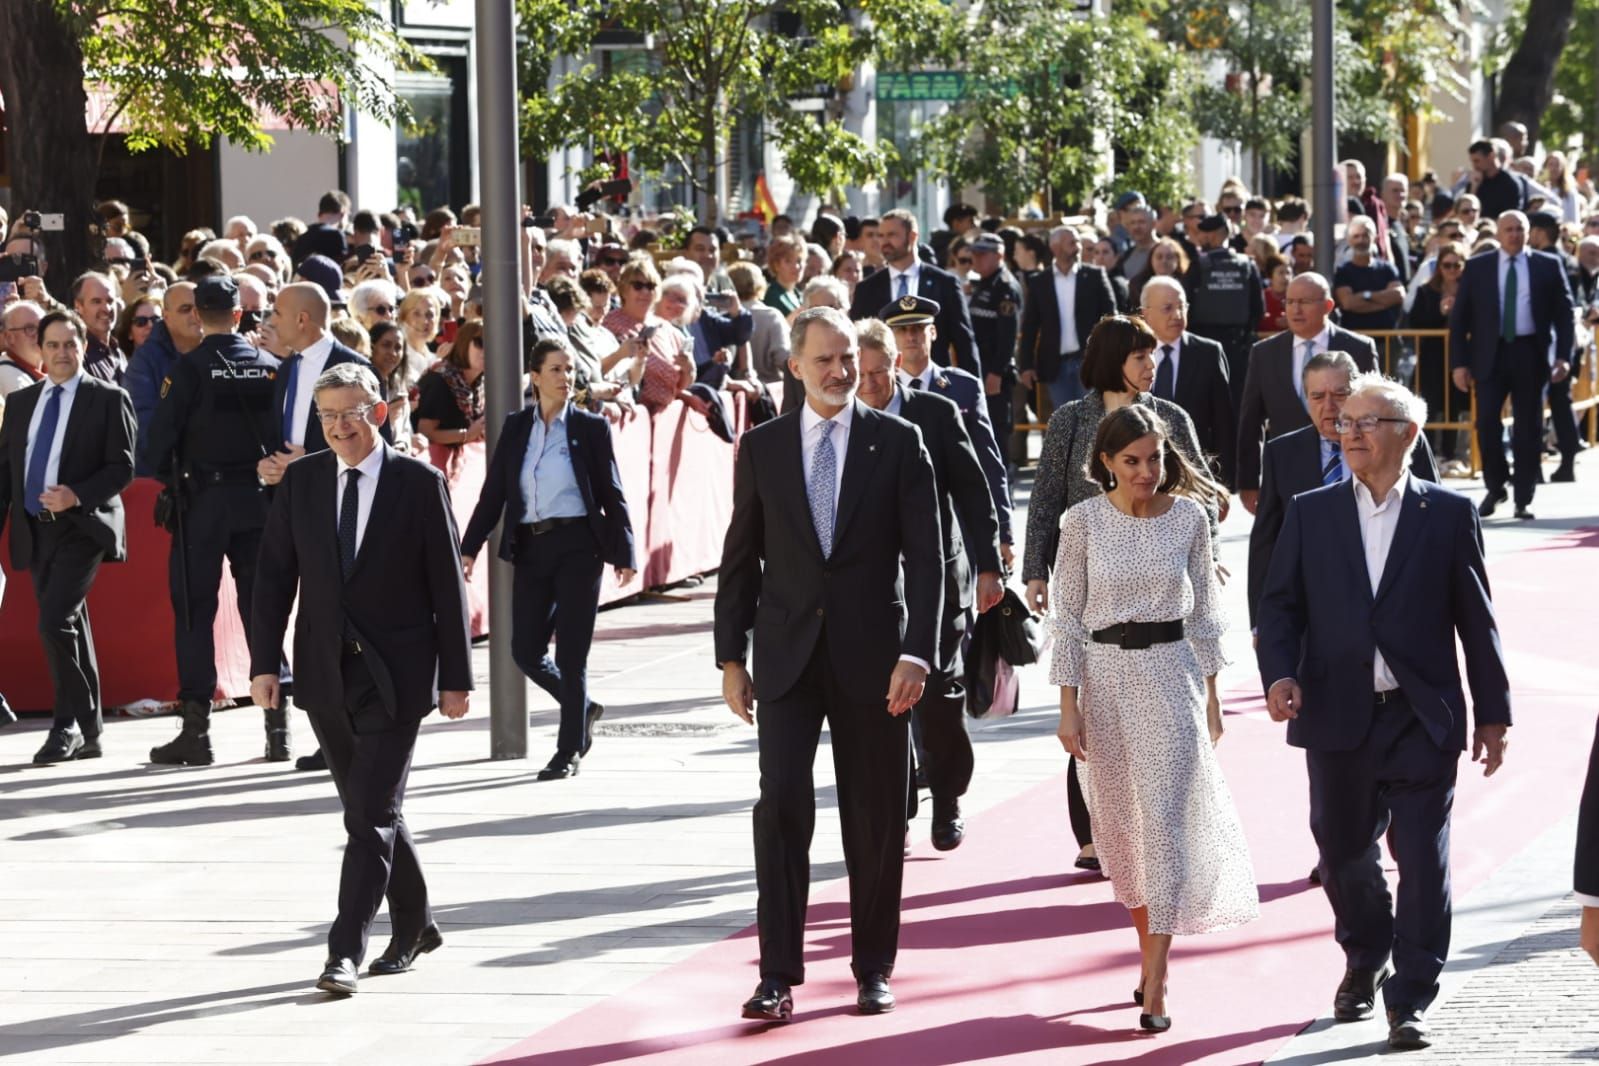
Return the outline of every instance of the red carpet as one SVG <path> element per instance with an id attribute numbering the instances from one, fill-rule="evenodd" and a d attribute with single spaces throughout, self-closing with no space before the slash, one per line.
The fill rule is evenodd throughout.
<path id="1" fill-rule="evenodd" d="M 1064 873 L 1076 851 L 1066 821 L 1063 775 L 971 820 L 965 846 L 937 859 L 924 841 L 907 867 L 901 951 L 894 986 L 901 1007 L 893 1014 L 868 1019 L 854 1014 L 845 885 L 836 881 L 813 892 L 809 929 L 809 983 L 796 990 L 796 1021 L 770 1030 L 737 1020 L 737 1008 L 757 982 L 755 930 L 747 929 L 520 1043 L 488 1061 L 536 1066 L 580 1066 L 627 1061 L 653 1064 L 784 1064 L 951 1066 L 958 1063 L 1052 1064 L 1124 1062 L 1171 1064 L 1259 1062 L 1328 1007 L 1343 968 L 1323 894 L 1304 879 L 1315 858 L 1307 827 L 1303 760 L 1265 715 L 1247 664 L 1236 664 L 1225 675 L 1233 690 L 1224 704 L 1233 714 L 1220 753 L 1249 837 L 1263 905 L 1260 920 L 1224 934 L 1177 939 L 1171 970 L 1172 1031 L 1156 1038 L 1139 1033 L 1130 994 L 1139 974 L 1136 939 L 1105 881 Z M 1576 805 L 1593 730 L 1599 665 L 1568 650 L 1599 647 L 1599 529 L 1497 560 L 1491 569 L 1515 694 L 1516 725 L 1505 768 L 1491 781 L 1463 760 L 1454 821 L 1455 894 L 1463 896 Z"/>

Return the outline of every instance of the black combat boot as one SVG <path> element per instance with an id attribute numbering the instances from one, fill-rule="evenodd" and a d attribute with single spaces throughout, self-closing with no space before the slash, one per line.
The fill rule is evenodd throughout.
<path id="1" fill-rule="evenodd" d="M 186 700 L 180 704 L 179 711 L 182 721 L 182 727 L 179 735 L 167 744 L 151 749 L 150 761 L 156 764 L 201 766 L 210 765 L 215 761 L 208 731 L 210 708 L 209 702 Z"/>
<path id="2" fill-rule="evenodd" d="M 292 745 L 286 703 L 278 707 L 264 710 L 266 740 L 265 757 L 267 762 L 286 762 L 292 758 Z"/>

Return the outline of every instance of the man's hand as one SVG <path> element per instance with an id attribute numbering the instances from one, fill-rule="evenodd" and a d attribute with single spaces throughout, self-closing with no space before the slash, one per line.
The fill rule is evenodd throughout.
<path id="1" fill-rule="evenodd" d="M 1003 379 L 999 374 L 989 373 L 985 375 L 984 383 L 986 395 L 991 396 L 999 395 L 1003 386 Z"/>
<path id="2" fill-rule="evenodd" d="M 279 706 L 280 694 L 280 684 L 278 675 L 274 673 L 265 673 L 252 677 L 250 693 L 252 701 L 259 707 L 266 709 L 275 709 Z"/>
<path id="3" fill-rule="evenodd" d="M 1008 573 L 1014 569 L 1014 549 L 1012 544 L 1008 543 L 1002 542 L 1000 546 L 1001 562 Z"/>
<path id="4" fill-rule="evenodd" d="M 1278 681 L 1272 685 L 1267 695 L 1267 706 L 1269 715 L 1273 721 L 1280 722 L 1296 718 L 1303 703 L 1302 691 L 1296 680 L 1289 678 Z"/>
<path id="5" fill-rule="evenodd" d="M 1259 493 L 1259 489 L 1245 489 L 1238 491 L 1239 498 L 1245 508 L 1251 515 L 1255 515 L 1257 511 Z"/>
<path id="6" fill-rule="evenodd" d="M 1035 580 L 1026 582 L 1025 595 L 1025 602 L 1030 611 L 1036 614 L 1042 614 L 1047 613 L 1049 607 L 1048 584 L 1046 580 Z"/>
<path id="7" fill-rule="evenodd" d="M 999 573 L 991 571 L 979 573 L 977 582 L 976 593 L 977 610 L 979 614 L 985 613 L 1000 602 L 1004 593 L 1003 583 Z"/>
<path id="8" fill-rule="evenodd" d="M 1463 392 L 1469 391 L 1473 382 L 1473 376 L 1471 370 L 1467 367 L 1455 367 L 1451 374 L 1453 383 L 1456 389 Z"/>
<path id="9" fill-rule="evenodd" d="M 917 664 L 902 660 L 897 663 L 891 678 L 887 699 L 888 711 L 891 715 L 896 716 L 906 713 L 920 700 L 924 689 L 927 672 Z"/>
<path id="10" fill-rule="evenodd" d="M 634 579 L 636 575 L 636 569 L 628 567 L 617 567 L 615 571 L 619 587 L 624 587 L 631 583 Z"/>
<path id="11" fill-rule="evenodd" d="M 1583 907 L 1580 929 L 1580 944 L 1582 948 L 1595 962 L 1599 964 L 1599 907 Z"/>
<path id="12" fill-rule="evenodd" d="M 1557 360 L 1553 365 L 1550 379 L 1551 383 L 1559 383 L 1565 380 L 1570 376 L 1571 368 L 1571 364 L 1565 360 Z"/>
<path id="13" fill-rule="evenodd" d="M 1036 386 L 1037 380 L 1036 372 L 1031 369 L 1020 371 L 1019 378 L 1019 383 L 1030 389 Z"/>
<path id="14" fill-rule="evenodd" d="M 755 695 L 753 681 L 742 663 L 730 662 L 723 664 L 723 696 L 724 700 L 733 713 L 747 724 L 754 725 Z"/>
<path id="15" fill-rule="evenodd" d="M 47 487 L 40 497 L 40 501 L 44 508 L 54 513 L 61 513 L 78 505 L 80 501 L 75 492 L 69 487 L 61 485 Z"/>
<path id="16" fill-rule="evenodd" d="M 22 299 L 41 304 L 46 302 L 47 291 L 42 278 L 38 276 L 28 276 L 22 278 L 18 283 L 18 292 Z"/>
<path id="17" fill-rule="evenodd" d="M 1485 765 L 1484 776 L 1489 778 L 1501 767 L 1508 745 L 1507 726 L 1503 724 L 1491 724 L 1477 727 L 1473 733 L 1472 762 L 1484 761 Z"/>
<path id="18" fill-rule="evenodd" d="M 439 710 L 445 717 L 453 720 L 462 718 L 468 713 L 470 693 L 465 691 L 441 691 L 439 695 Z"/>
<path id="19" fill-rule="evenodd" d="M 258 477 L 264 485 L 277 485 L 283 477 L 284 465 L 277 454 L 272 454 L 264 457 L 258 461 L 257 467 Z"/>
<path id="20" fill-rule="evenodd" d="M 464 577 L 469 581 L 472 577 L 475 565 L 476 555 L 472 556 L 462 556 L 462 565 Z"/>

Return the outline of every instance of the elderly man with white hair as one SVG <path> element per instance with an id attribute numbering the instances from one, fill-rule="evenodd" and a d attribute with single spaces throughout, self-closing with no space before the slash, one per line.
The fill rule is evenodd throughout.
<path id="1" fill-rule="evenodd" d="M 246 264 L 243 251 L 237 242 L 223 237 L 208 242 L 201 248 L 197 258 L 213 258 L 223 263 L 230 272 L 243 268 Z"/>
<path id="2" fill-rule="evenodd" d="M 1397 327 L 1405 292 L 1402 279 L 1394 264 L 1377 256 L 1378 235 L 1376 222 L 1367 216 L 1355 216 L 1349 220 L 1346 235 L 1350 258 L 1338 267 L 1334 275 L 1334 297 L 1343 314 L 1343 326 L 1353 330 L 1390 330 Z"/>

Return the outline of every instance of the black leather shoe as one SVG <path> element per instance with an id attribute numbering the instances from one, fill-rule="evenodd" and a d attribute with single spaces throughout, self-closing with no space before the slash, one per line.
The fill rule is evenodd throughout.
<path id="1" fill-rule="evenodd" d="M 1146 1013 L 1141 1013 L 1139 1023 L 1140 1029 L 1153 1032 L 1167 1032 L 1171 1027 L 1171 1017 L 1166 1015 L 1153 1015 Z"/>
<path id="2" fill-rule="evenodd" d="M 1574 462 L 1571 457 L 1566 457 L 1548 479 L 1553 483 L 1566 483 L 1575 482 Z"/>
<path id="3" fill-rule="evenodd" d="M 1388 1046 L 1396 1050 L 1420 1050 L 1431 1046 L 1430 1032 L 1421 1012 L 1412 1008 L 1390 1009 L 1387 1013 L 1389 1025 Z"/>
<path id="4" fill-rule="evenodd" d="M 888 978 L 882 974 L 873 972 L 858 979 L 857 1009 L 860 1013 L 870 1015 L 887 1013 L 895 1010 L 896 1002 L 890 987 Z"/>
<path id="5" fill-rule="evenodd" d="M 346 957 L 329 958 L 316 985 L 319 990 L 342 996 L 352 995 L 358 991 L 358 969 L 354 960 Z"/>
<path id="6" fill-rule="evenodd" d="M 743 1004 L 741 1016 L 745 1019 L 786 1023 L 792 1018 L 793 1000 L 790 986 L 774 978 L 763 978 L 752 997 Z"/>
<path id="7" fill-rule="evenodd" d="M 964 839 L 964 821 L 961 815 L 958 800 L 953 798 L 947 800 L 935 797 L 931 833 L 931 838 L 934 848 L 939 851 L 951 851 L 958 847 Z"/>
<path id="8" fill-rule="evenodd" d="M 326 771 L 328 767 L 323 752 L 319 748 L 310 755 L 299 757 L 295 762 L 295 770 L 300 771 Z"/>
<path id="9" fill-rule="evenodd" d="M 1498 506 L 1508 500 L 1508 492 L 1501 486 L 1497 489 L 1490 489 L 1478 508 L 1480 517 L 1489 517 L 1494 513 Z"/>
<path id="10" fill-rule="evenodd" d="M 603 717 L 605 710 L 604 705 L 590 700 L 588 709 L 585 714 L 584 734 L 582 747 L 579 754 L 586 757 L 593 744 L 593 730 L 596 723 Z"/>
<path id="11" fill-rule="evenodd" d="M 32 762 L 36 765 L 46 765 L 73 760 L 83 745 L 81 735 L 67 730 L 51 730 L 44 743 L 34 756 Z"/>
<path id="12" fill-rule="evenodd" d="M 383 953 L 369 965 L 368 973 L 373 976 L 393 975 L 409 971 L 417 956 L 432 952 L 443 945 L 442 934 L 436 925 L 429 925 L 405 947 L 401 947 L 393 938 Z"/>
<path id="13" fill-rule="evenodd" d="M 537 781 L 548 781 L 575 777 L 579 772 L 581 756 L 574 753 L 565 753 L 557 752 L 546 767 L 537 774 Z"/>
<path id="14" fill-rule="evenodd" d="M 103 754 L 100 738 L 97 736 L 93 738 L 84 738 L 80 747 L 73 758 L 79 760 L 101 758 Z"/>
<path id="15" fill-rule="evenodd" d="M 1527 506 L 1517 506 L 1514 513 L 1515 518 L 1522 521 L 1530 521 L 1536 519 L 1534 514 Z"/>
<path id="16" fill-rule="evenodd" d="M 1335 995 L 1334 1006 L 1334 1018 L 1340 1022 L 1362 1021 L 1372 1017 L 1377 993 L 1380 988 L 1392 974 L 1392 970 L 1386 965 L 1379 970 L 1348 969 Z"/>

